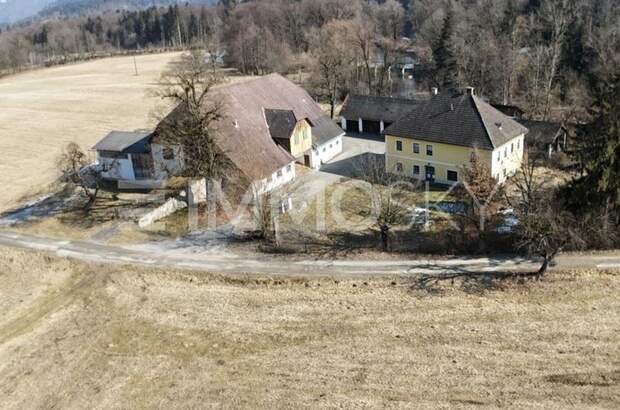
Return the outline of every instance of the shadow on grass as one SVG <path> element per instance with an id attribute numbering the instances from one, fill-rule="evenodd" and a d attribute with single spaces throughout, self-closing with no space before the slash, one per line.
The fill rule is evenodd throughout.
<path id="1" fill-rule="evenodd" d="M 499 291 L 513 289 L 521 287 L 527 287 L 528 282 L 534 280 L 540 280 L 540 277 L 534 272 L 515 272 L 507 271 L 485 272 L 477 272 L 455 267 L 441 267 L 425 266 L 424 270 L 436 269 L 438 273 L 426 273 L 418 275 L 412 278 L 410 290 L 424 291 L 430 294 L 443 294 L 449 289 L 457 289 L 466 293 L 479 295 L 489 291 Z"/>

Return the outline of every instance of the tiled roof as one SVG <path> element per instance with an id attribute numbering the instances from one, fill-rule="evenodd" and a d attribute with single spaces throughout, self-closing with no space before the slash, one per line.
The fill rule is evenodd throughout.
<path id="1" fill-rule="evenodd" d="M 317 145 L 321 145 L 327 142 L 332 139 L 345 134 L 345 131 L 338 125 L 329 117 L 324 115 L 313 121 L 312 132 L 313 144 Z"/>
<path id="2" fill-rule="evenodd" d="M 428 141 L 491 150 L 500 146 L 519 135 L 527 133 L 527 128 L 503 114 L 488 104 L 472 94 L 465 93 L 463 94 L 441 94 L 435 95 L 429 100 L 418 104 L 405 116 L 385 130 L 385 134 L 406 138 L 413 138 Z"/>
<path id="3" fill-rule="evenodd" d="M 212 125 L 217 145 L 238 169 L 252 180 L 264 179 L 295 160 L 291 155 L 274 141 L 266 121 L 265 109 L 291 111 L 296 119 L 308 119 L 310 123 L 324 115 L 320 107 L 305 90 L 278 74 L 272 74 L 242 82 L 217 86 L 210 90 L 207 101 L 216 101 L 222 104 L 221 119 Z"/>
<path id="4" fill-rule="evenodd" d="M 527 146 L 531 146 L 539 144 L 548 144 L 553 143 L 559 132 L 565 129 L 562 124 L 553 122 L 528 120 L 518 120 L 521 124 L 529 129 L 529 132 L 526 139 Z"/>
<path id="5" fill-rule="evenodd" d="M 285 110 L 265 109 L 265 117 L 272 138 L 279 140 L 288 140 L 292 134 L 297 123 L 294 113 L 290 110 Z"/>
<path id="6" fill-rule="evenodd" d="M 372 96 L 348 95 L 339 116 L 352 120 L 361 118 L 365 120 L 378 121 L 395 122 L 411 111 L 420 101 L 410 99 Z"/>

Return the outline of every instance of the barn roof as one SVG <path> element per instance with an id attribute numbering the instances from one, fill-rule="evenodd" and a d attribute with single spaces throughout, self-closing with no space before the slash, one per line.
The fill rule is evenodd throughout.
<path id="1" fill-rule="evenodd" d="M 278 74 L 273 74 L 242 82 L 217 86 L 211 89 L 207 97 L 207 101 L 221 103 L 221 118 L 212 125 L 217 145 L 241 172 L 253 180 L 264 179 L 295 160 L 291 155 L 274 141 L 267 121 L 265 111 L 270 110 L 275 113 L 286 110 L 289 114 L 274 114 L 278 116 L 292 118 L 291 114 L 297 119 L 306 119 L 312 124 L 324 115 L 320 107 L 305 90 Z"/>
<path id="2" fill-rule="evenodd" d="M 395 122 L 411 111 L 419 102 L 416 100 L 399 98 L 372 96 L 349 95 L 345 100 L 339 116 L 347 119 L 356 120 L 360 118 L 365 120 L 378 121 Z"/>
<path id="3" fill-rule="evenodd" d="M 433 142 L 485 149 L 491 150 L 500 146 L 519 135 L 527 133 L 527 128 L 497 110 L 471 93 L 461 94 L 441 94 L 435 95 L 429 100 L 419 104 L 408 114 L 385 130 L 385 134 L 406 138 L 413 138 Z"/>

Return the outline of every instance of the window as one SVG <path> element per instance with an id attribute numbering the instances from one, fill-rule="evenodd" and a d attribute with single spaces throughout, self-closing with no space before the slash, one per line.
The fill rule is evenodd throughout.
<path id="1" fill-rule="evenodd" d="M 127 159 L 127 154 L 121 153 L 123 152 L 109 151 L 99 151 L 99 156 L 103 158 L 114 159 Z"/>
<path id="2" fill-rule="evenodd" d="M 501 162 L 501 152 L 498 152 L 498 157 L 497 158 L 498 162 Z"/>
<path id="3" fill-rule="evenodd" d="M 326 152 L 326 147 L 323 147 L 322 150 L 322 152 Z"/>
<path id="4" fill-rule="evenodd" d="M 447 177 L 448 181 L 454 181 L 454 182 L 458 181 L 458 173 L 455 171 L 448 170 L 447 173 Z"/>
<path id="5" fill-rule="evenodd" d="M 163 159 L 166 160 L 174 160 L 175 155 L 174 154 L 174 150 L 171 148 L 163 148 L 163 153 L 162 151 Z"/>
<path id="6" fill-rule="evenodd" d="M 398 151 L 402 151 L 402 141 L 396 141 L 396 150 Z"/>
<path id="7" fill-rule="evenodd" d="M 413 151 L 415 154 L 419 154 L 420 151 L 420 147 L 418 143 L 413 143 Z"/>
<path id="8" fill-rule="evenodd" d="M 277 172 L 277 176 L 278 178 L 283 176 L 283 174 L 282 170 L 278 170 Z"/>
<path id="9" fill-rule="evenodd" d="M 396 167 L 395 167 L 397 172 L 402 172 L 403 170 L 403 164 L 399 162 L 397 164 L 396 162 Z"/>
<path id="10" fill-rule="evenodd" d="M 511 143 L 511 154 L 514 153 L 514 143 Z"/>
<path id="11" fill-rule="evenodd" d="M 293 166 L 289 165 L 287 167 L 287 173 L 291 173 L 292 169 L 292 167 Z"/>
<path id="12" fill-rule="evenodd" d="M 431 156 L 433 155 L 433 146 L 431 145 L 427 145 L 426 148 L 426 155 Z"/>
<path id="13" fill-rule="evenodd" d="M 415 175 L 419 175 L 420 173 L 420 166 L 416 165 L 414 165 L 413 168 L 413 174 Z"/>
<path id="14" fill-rule="evenodd" d="M 330 150 L 333 146 L 331 143 L 329 146 Z"/>
<path id="15" fill-rule="evenodd" d="M 507 156 L 507 152 L 508 152 L 507 146 L 504 150 L 504 158 L 508 157 Z"/>
<path id="16" fill-rule="evenodd" d="M 517 149 L 520 149 L 520 140 L 517 140 Z"/>

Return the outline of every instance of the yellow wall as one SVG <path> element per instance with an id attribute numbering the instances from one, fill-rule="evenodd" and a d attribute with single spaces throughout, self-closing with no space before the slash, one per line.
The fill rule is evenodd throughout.
<path id="1" fill-rule="evenodd" d="M 388 135 L 386 135 L 386 166 L 388 171 L 398 173 L 410 177 L 425 179 L 425 166 L 429 165 L 435 168 L 435 174 L 434 181 L 441 183 L 454 183 L 448 180 L 447 171 L 456 171 L 460 181 L 463 167 L 469 166 L 472 153 L 476 151 L 472 148 L 405 138 L 400 138 Z M 491 160 L 492 152 L 488 150 L 477 149 L 478 155 L 491 167 Z M 430 144 L 433 148 L 433 156 L 426 155 L 426 146 Z M 402 141 L 402 151 L 396 151 L 396 141 Z M 420 148 L 419 153 L 414 153 L 413 148 L 413 143 L 418 143 Z M 414 165 L 420 166 L 420 174 L 416 175 L 413 173 Z M 397 163 L 402 164 L 402 172 L 397 172 Z"/>
<path id="2" fill-rule="evenodd" d="M 312 145 L 312 139 L 311 126 L 307 121 L 303 120 L 298 122 L 293 132 L 290 141 L 291 153 L 295 158 L 301 155 L 305 152 L 311 149 Z"/>

